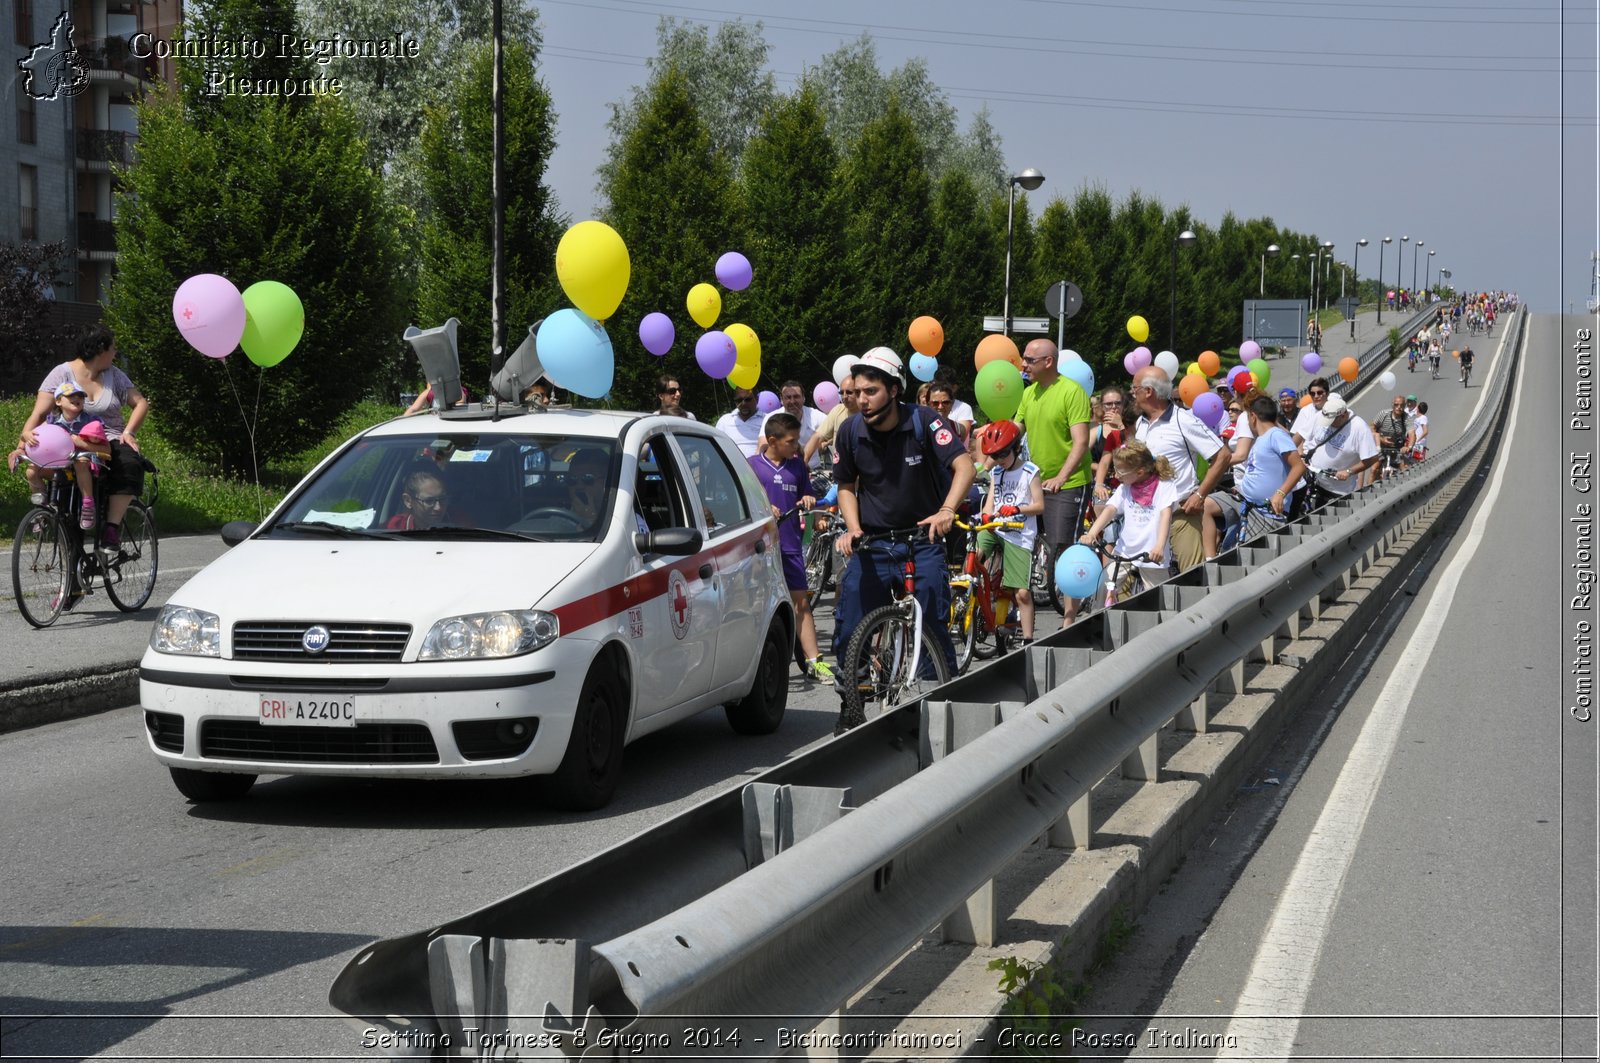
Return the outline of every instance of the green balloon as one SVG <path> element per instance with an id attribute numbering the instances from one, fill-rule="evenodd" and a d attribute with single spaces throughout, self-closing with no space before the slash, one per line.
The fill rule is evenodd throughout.
<path id="1" fill-rule="evenodd" d="M 250 286 L 242 293 L 247 315 L 246 324 L 240 344 L 249 359 L 258 366 L 269 367 L 281 362 L 299 343 L 304 331 L 304 308 L 299 298 L 291 288 L 277 281 L 260 281 Z"/>
<path id="2" fill-rule="evenodd" d="M 1266 360 L 1258 357 L 1250 360 L 1246 365 L 1254 380 L 1257 388 L 1265 389 L 1269 386 L 1271 375 L 1271 368 Z"/>
<path id="3" fill-rule="evenodd" d="M 975 386 L 975 393 L 980 406 L 991 420 L 1001 420 L 1013 418 L 1019 406 L 1025 386 L 1021 373 L 1013 363 L 1003 360 L 994 360 L 986 364 L 978 371 Z"/>

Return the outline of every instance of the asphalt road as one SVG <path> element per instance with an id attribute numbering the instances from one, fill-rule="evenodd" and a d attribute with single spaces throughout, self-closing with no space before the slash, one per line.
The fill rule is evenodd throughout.
<path id="1" fill-rule="evenodd" d="M 1098 975 L 1082 1013 L 1136 1017 L 1087 1019 L 1086 1031 L 1134 1036 L 1140 1048 L 1106 1055 L 1285 1058 L 1595 1058 L 1595 922 L 1596 726 L 1569 718 L 1561 684 L 1567 655 L 1560 490 L 1567 472 L 1557 409 L 1563 408 L 1560 351 L 1581 322 L 1541 316 L 1532 323 L 1515 430 L 1502 440 L 1498 494 L 1492 470 L 1464 525 L 1353 656 L 1373 658 L 1371 673 L 1311 705 L 1162 892 L 1116 959 Z M 1479 396 L 1480 371 L 1469 390 L 1452 379 L 1410 388 L 1430 403 L 1436 433 L 1453 438 Z M 1453 600 L 1443 597 L 1459 557 Z"/>

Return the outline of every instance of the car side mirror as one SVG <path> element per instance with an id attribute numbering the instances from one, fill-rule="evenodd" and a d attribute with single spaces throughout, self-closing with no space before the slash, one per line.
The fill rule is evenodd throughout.
<path id="1" fill-rule="evenodd" d="M 222 527 L 220 534 L 226 545 L 230 548 L 237 545 L 254 533 L 258 526 L 255 522 L 238 520 L 229 522 Z"/>
<path id="2" fill-rule="evenodd" d="M 700 552 L 704 541 L 697 528 L 668 528 L 646 533 L 635 533 L 634 540 L 636 547 L 642 555 L 655 553 L 679 556 L 688 556 Z"/>

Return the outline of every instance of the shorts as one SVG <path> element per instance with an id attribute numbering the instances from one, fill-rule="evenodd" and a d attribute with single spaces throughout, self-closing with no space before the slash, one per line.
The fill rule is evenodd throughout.
<path id="1" fill-rule="evenodd" d="M 1071 487 L 1055 492 L 1047 492 L 1044 496 L 1045 507 L 1041 520 L 1042 534 L 1052 547 L 1060 548 L 1077 541 L 1082 533 L 1082 510 L 1086 486 Z"/>
<path id="2" fill-rule="evenodd" d="M 1001 538 L 992 531 L 984 531 L 979 534 L 979 551 L 985 556 L 992 554 L 997 546 L 1002 549 L 1003 565 L 1002 586 L 1008 589 L 1020 589 L 1028 586 L 1031 578 L 1033 553 Z"/>
<path id="3" fill-rule="evenodd" d="M 784 551 L 782 555 L 782 567 L 786 586 L 792 592 L 803 592 L 809 590 L 805 568 L 804 560 L 801 554 Z"/>
<path id="4" fill-rule="evenodd" d="M 1203 513 L 1191 514 L 1180 510 L 1174 510 L 1169 539 L 1171 555 L 1179 570 L 1186 570 L 1200 564 L 1204 556 L 1200 520 L 1206 519 Z"/>

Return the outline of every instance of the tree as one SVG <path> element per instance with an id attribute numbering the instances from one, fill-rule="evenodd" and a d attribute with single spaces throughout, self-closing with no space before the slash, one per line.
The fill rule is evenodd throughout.
<path id="1" fill-rule="evenodd" d="M 421 326 L 432 327 L 455 315 L 462 322 L 458 338 L 464 380 L 487 382 L 492 342 L 492 130 L 491 125 L 492 51 L 480 44 L 444 104 L 430 109 L 421 137 L 419 174 L 430 205 L 422 229 L 416 310 Z M 560 293 L 554 273 L 554 252 L 565 225 L 543 180 L 554 144 L 554 117 L 549 94 L 535 74 L 532 57 L 519 43 L 509 42 L 503 55 L 505 126 L 505 338 L 507 354 L 514 350 L 535 320 L 556 308 Z"/>
<path id="2" fill-rule="evenodd" d="M 933 282 L 932 215 L 929 178 L 923 166 L 923 147 L 910 120 L 893 97 L 884 115 L 864 128 L 841 171 L 840 192 L 846 215 L 846 254 L 844 263 L 851 317 L 848 330 L 840 337 L 846 350 L 860 350 L 883 344 L 903 350 L 906 327 L 927 302 Z"/>
<path id="3" fill-rule="evenodd" d="M 732 172 L 737 172 L 745 146 L 757 130 L 762 116 L 777 96 L 774 76 L 764 69 L 770 50 L 759 21 L 751 25 L 739 19 L 722 23 L 713 35 L 707 26 L 663 16 L 657 26 L 658 54 L 647 62 L 652 73 L 645 86 L 635 86 L 628 101 L 612 104 L 608 126 L 611 136 L 607 159 L 600 168 L 600 189 L 610 186 L 625 143 L 631 138 L 654 93 L 656 82 L 669 70 L 675 70 L 694 87 L 695 105 L 713 150 L 725 160 Z"/>
<path id="4" fill-rule="evenodd" d="M 247 411 L 260 399 L 255 441 L 262 455 L 298 448 L 321 435 L 345 408 L 372 391 L 371 381 L 398 358 L 406 297 L 395 237 L 398 223 L 350 114 L 336 96 L 197 96 L 196 60 L 179 60 L 181 92 L 156 91 L 138 106 L 139 138 L 134 164 L 123 171 L 115 208 L 119 264 L 105 313 L 139 385 L 149 394 L 165 431 L 179 443 L 232 472 L 250 468 L 249 440 L 226 410 L 236 389 Z M 222 273 L 242 289 L 257 280 L 274 279 L 293 287 L 305 307 L 306 329 L 299 347 L 283 363 L 263 371 L 235 354 L 222 362 L 203 357 L 185 343 L 171 322 L 172 296 L 183 279 L 202 272 Z M 262 33 L 297 32 L 292 18 L 258 28 Z M 247 62 L 233 68 L 238 76 L 255 76 Z"/>
<path id="5" fill-rule="evenodd" d="M 313 40 L 380 41 L 395 40 L 415 45 L 415 58 L 337 54 L 319 59 L 317 69 L 340 80 L 344 97 L 362 131 L 373 163 L 383 170 L 394 201 L 420 217 L 427 212 L 419 146 L 426 109 L 455 94 L 474 56 L 491 36 L 491 0 L 343 0 L 336 4 L 313 0 L 299 0 L 298 9 L 305 36 Z M 522 0 L 506 0 L 503 6 L 503 39 L 537 61 L 542 45 L 538 11 Z"/>
<path id="6" fill-rule="evenodd" d="M 972 356 L 984 332 L 979 319 L 984 315 L 999 312 L 1003 292 L 1004 241 L 996 242 L 988 222 L 988 200 L 996 197 L 978 189 L 965 169 L 951 169 L 940 179 L 932 202 L 933 222 L 937 248 L 926 310 L 941 322 L 946 340 L 939 356 L 940 364 L 952 368 L 970 396 L 974 371 Z"/>
<path id="7" fill-rule="evenodd" d="M 0 395 L 33 391 L 49 369 L 69 355 L 70 333 L 55 314 L 55 286 L 66 283 L 67 251 L 63 243 L 46 244 L 0 244 Z"/>
<path id="8" fill-rule="evenodd" d="M 717 151 L 693 101 L 686 73 L 669 66 L 653 79 L 633 125 L 619 145 L 616 162 L 601 188 L 609 205 L 604 219 L 620 234 L 629 250 L 632 271 L 627 295 L 608 328 L 616 354 L 615 401 L 631 408 L 654 407 L 654 376 L 662 370 L 676 372 L 690 393 L 683 400 L 703 412 L 724 406 L 725 388 L 706 386 L 692 355 L 700 331 L 685 315 L 686 292 L 697 282 L 712 280 L 715 261 L 721 253 L 737 245 L 736 200 L 729 161 Z M 643 315 L 656 311 L 667 313 L 676 323 L 678 338 L 671 352 L 658 360 L 645 352 L 634 331 Z M 723 312 L 715 327 L 740 320 L 748 302 L 747 293 L 723 292 Z"/>
<path id="9" fill-rule="evenodd" d="M 747 322 L 762 337 L 764 377 L 775 384 L 789 377 L 829 376 L 848 317 L 844 296 L 848 286 L 838 267 L 845 250 L 844 229 L 834 184 L 837 161 L 815 90 L 804 85 L 797 94 L 779 98 L 769 109 L 744 155 L 741 186 L 746 234 L 745 251 L 757 266 L 757 280 L 748 292 Z"/>

